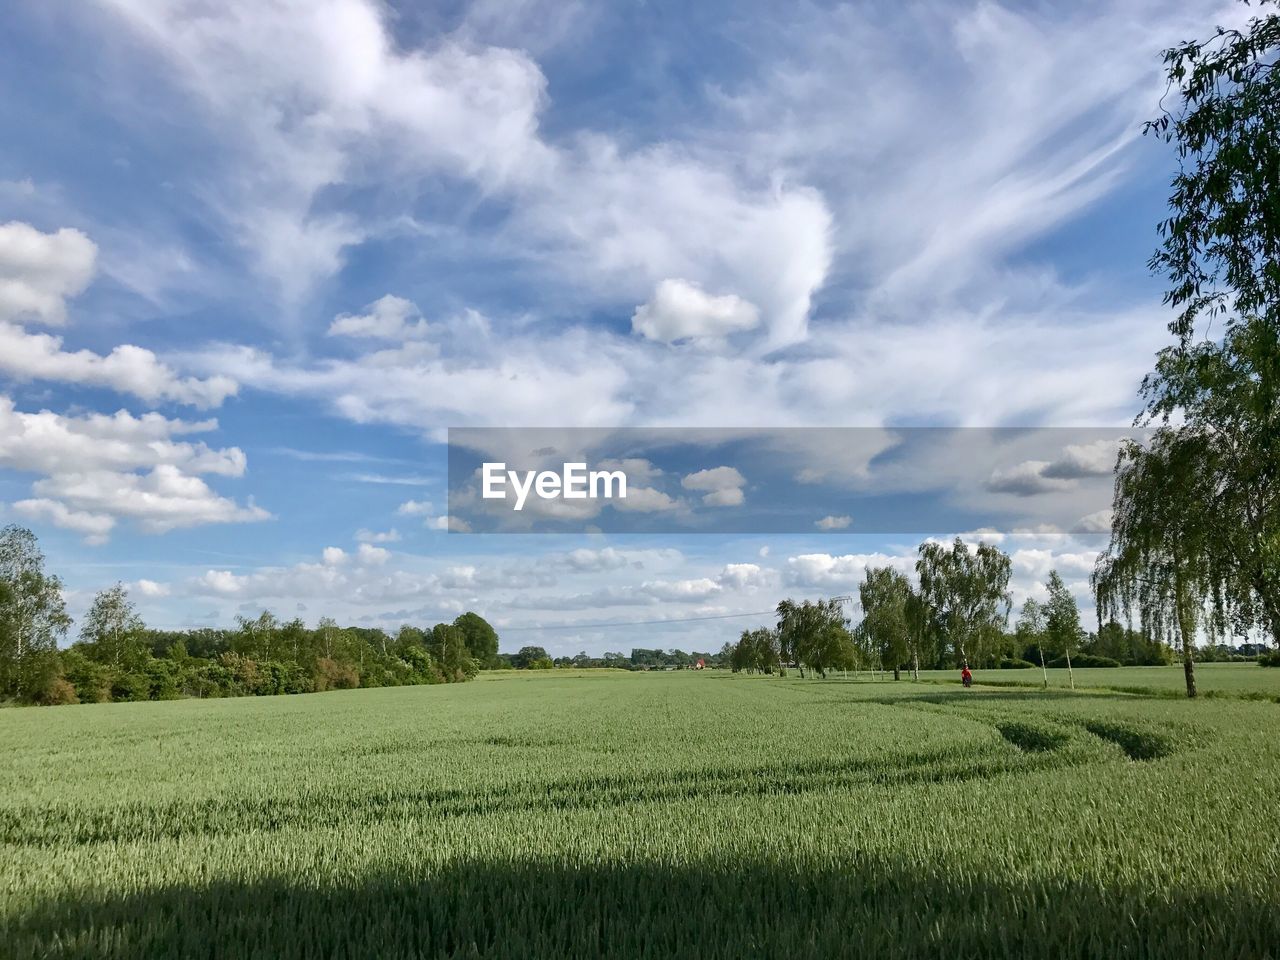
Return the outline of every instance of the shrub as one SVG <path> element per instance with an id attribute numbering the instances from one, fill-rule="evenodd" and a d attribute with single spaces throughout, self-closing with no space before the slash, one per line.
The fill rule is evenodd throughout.
<path id="1" fill-rule="evenodd" d="M 1086 654 L 1080 654 L 1071 658 L 1071 666 L 1078 668 L 1091 668 L 1096 667 L 1105 668 L 1121 666 L 1119 661 L 1109 657 Z M 1047 665 L 1052 668 L 1064 668 L 1068 666 L 1067 660 L 1065 656 L 1048 661 Z"/>
<path id="2" fill-rule="evenodd" d="M 1263 654 L 1258 657 L 1258 662 L 1261 666 L 1268 667 L 1280 667 L 1280 649 Z"/>
<path id="3" fill-rule="evenodd" d="M 79 702 L 86 703 L 103 702 L 109 700 L 110 688 L 108 672 L 105 667 L 89 659 L 77 650 L 66 650 L 61 653 L 63 675 L 74 688 Z"/>
<path id="4" fill-rule="evenodd" d="M 145 674 L 126 671 L 114 671 L 110 677 L 110 698 L 114 701 L 144 701 L 150 699 L 151 691 L 151 678 Z"/>
<path id="5" fill-rule="evenodd" d="M 48 680 L 32 697 L 33 702 L 40 705 L 59 705 L 74 704 L 79 702 L 75 687 L 65 678 L 61 676 L 55 676 Z"/>
<path id="6" fill-rule="evenodd" d="M 314 689 L 318 691 L 337 689 L 351 689 L 360 686 L 360 678 L 355 668 L 348 664 L 340 663 L 330 658 L 319 658 L 316 663 L 314 675 Z"/>
<path id="7" fill-rule="evenodd" d="M 1026 659 L 1003 657 L 999 665 L 1000 669 L 1024 669 L 1033 668 L 1038 665 Z"/>
<path id="8" fill-rule="evenodd" d="M 152 658 L 144 665 L 141 672 L 147 679 L 148 683 L 147 698 L 153 700 L 169 700 L 179 698 L 180 694 L 178 683 L 179 666 L 171 661 Z"/>

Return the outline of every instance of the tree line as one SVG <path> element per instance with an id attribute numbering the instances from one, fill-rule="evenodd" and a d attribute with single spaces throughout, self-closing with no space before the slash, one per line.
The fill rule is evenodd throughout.
<path id="1" fill-rule="evenodd" d="M 46 571 L 44 557 L 32 531 L 12 524 L 0 530 L 0 698 L 21 702 L 47 704 L 305 693 L 347 688 L 459 682 L 473 678 L 480 669 L 502 666 L 496 630 L 477 613 L 465 612 L 453 621 L 426 628 L 404 625 L 392 636 L 379 628 L 343 627 L 327 616 L 311 629 L 299 619 L 283 621 L 267 610 L 255 618 L 240 616 L 234 629 L 148 630 L 121 583 L 100 591 L 80 624 L 78 639 L 65 649 L 59 647 L 73 623 L 66 612 L 61 579 Z"/>
<path id="2" fill-rule="evenodd" d="M 789 668 L 823 677 L 830 670 L 879 669 L 900 678 L 903 672 L 968 666 L 1005 669 L 1064 667 L 1071 673 L 1074 667 L 1172 664 L 1176 648 L 1186 660 L 1195 656 L 1182 648 L 1183 636 L 1175 630 L 1153 631 L 1149 621 L 1140 630 L 1112 619 L 1104 621 L 1095 633 L 1083 630 L 1078 605 L 1057 570 L 1048 572 L 1046 600 L 1027 599 L 1011 628 L 1011 558 L 997 547 L 983 542 L 971 547 L 958 537 L 950 545 L 931 540 L 920 545 L 914 567 L 915 581 L 893 566 L 868 567 L 857 592 L 863 618 L 854 627 L 845 616 L 843 602 L 853 597 L 798 602 L 788 599 L 778 604 L 776 626 L 744 630 L 736 644 L 726 644 L 722 656 L 734 671 L 783 674 Z M 1218 642 L 1204 647 L 1202 658 L 1221 660 L 1273 659 L 1261 643 L 1232 647 Z"/>
<path id="3" fill-rule="evenodd" d="M 695 651 L 690 653 L 676 648 L 633 648 L 629 654 L 618 652 L 606 652 L 599 656 L 593 656 L 583 651 L 573 656 L 563 656 L 552 658 L 542 646 L 524 646 L 516 654 L 498 654 L 502 665 L 516 669 L 578 668 L 583 669 L 619 669 L 635 671 L 678 669 L 694 669 L 700 662 L 706 667 L 728 666 L 728 661 L 722 655 Z"/>

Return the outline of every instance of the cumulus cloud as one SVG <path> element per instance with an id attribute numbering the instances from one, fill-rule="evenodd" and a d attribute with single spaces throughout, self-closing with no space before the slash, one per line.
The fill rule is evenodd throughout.
<path id="1" fill-rule="evenodd" d="M 362 528 L 356 532 L 355 538 L 358 542 L 371 543 L 391 543 L 400 541 L 401 537 L 395 528 L 380 532 Z"/>
<path id="2" fill-rule="evenodd" d="M 390 556 L 390 552 L 384 548 L 378 547 L 368 543 L 360 543 L 356 555 L 358 562 L 365 565 L 380 565 L 386 562 Z"/>
<path id="3" fill-rule="evenodd" d="M 634 332 L 649 339 L 669 343 L 685 340 L 720 339 L 730 334 L 753 329 L 760 324 L 759 312 L 755 306 L 732 294 L 714 296 L 705 292 L 697 284 L 678 279 L 666 279 L 659 283 L 649 301 L 637 308 L 632 318 L 632 328 Z"/>
<path id="4" fill-rule="evenodd" d="M 1102 438 L 1090 442 L 1065 446 L 1060 455 L 1051 460 L 1034 459 L 1021 462 L 1011 467 L 994 469 L 986 484 L 987 490 L 1029 496 L 1075 489 L 1078 481 L 1112 476 L 1121 442 L 1120 438 Z"/>
<path id="5" fill-rule="evenodd" d="M 640 487 L 628 487 L 627 497 L 610 501 L 612 507 L 618 511 L 645 513 L 670 511 L 681 509 L 682 503 L 656 488 L 639 486 Z"/>
<path id="6" fill-rule="evenodd" d="M 358 315 L 342 314 L 335 318 L 328 330 L 329 336 L 365 337 L 373 339 L 400 341 L 419 339 L 427 335 L 427 326 L 415 304 L 406 299 L 388 294 L 368 306 L 368 312 Z"/>
<path id="7" fill-rule="evenodd" d="M 796 586 L 826 589 L 849 590 L 863 580 L 868 567 L 887 565 L 906 573 L 914 570 L 914 555 L 893 555 L 878 553 L 834 555 L 824 553 L 804 554 L 788 558 L 786 567 L 787 581 Z"/>
<path id="8" fill-rule="evenodd" d="M 1100 439 L 1089 443 L 1069 445 L 1064 448 L 1061 456 L 1047 464 L 1042 471 L 1042 476 L 1051 479 L 1079 479 L 1089 477 L 1108 477 L 1113 475 L 1121 442 L 1119 439 Z"/>
<path id="9" fill-rule="evenodd" d="M 628 566 L 635 562 L 627 556 L 624 552 L 612 547 L 596 550 L 585 548 L 581 548 L 568 552 L 564 558 L 564 563 L 573 569 L 579 571 L 599 571 L 614 570 Z"/>
<path id="10" fill-rule="evenodd" d="M 21 515 L 36 520 L 44 520 L 60 528 L 82 534 L 86 543 L 90 545 L 99 545 L 106 542 L 116 522 L 113 516 L 72 509 L 62 502 L 46 498 L 32 498 L 16 501 L 13 505 L 14 510 Z"/>
<path id="11" fill-rule="evenodd" d="M 730 563 L 725 566 L 718 578 L 718 582 L 727 589 L 740 590 L 753 590 L 772 585 L 775 580 L 774 572 L 761 567 L 753 563 Z"/>
<path id="12" fill-rule="evenodd" d="M 65 227 L 47 235 L 24 222 L 0 223 L 0 321 L 19 319 L 34 319 L 46 324 L 61 325 L 66 321 L 66 300 L 74 297 L 85 289 L 94 273 L 97 256 L 97 247 L 83 232 Z"/>
<path id="13" fill-rule="evenodd" d="M 19 381 L 44 380 L 103 387 L 132 395 L 149 402 L 171 401 L 203 408 L 217 407 L 239 391 L 237 381 L 224 375 L 215 375 L 205 379 L 181 376 L 148 349 L 128 344 L 116 346 L 105 356 L 86 350 L 64 351 L 62 337 L 46 334 L 33 334 L 13 324 L 0 322 L 0 371 Z"/>
<path id="14" fill-rule="evenodd" d="M 717 594 L 724 589 L 721 584 L 712 579 L 704 577 L 678 580 L 656 580 L 643 582 L 639 588 L 639 592 L 656 600 L 676 602 L 684 602 L 701 601 Z"/>
<path id="15" fill-rule="evenodd" d="M 1081 518 L 1076 525 L 1076 532 L 1095 534 L 1109 534 L 1112 528 L 1113 510 L 1108 508 L 1091 513 Z"/>
<path id="16" fill-rule="evenodd" d="M 171 592 L 171 588 L 169 584 L 164 584 L 148 579 L 143 578 L 136 581 L 131 585 L 133 589 L 143 596 L 149 598 L 156 598 L 169 596 Z"/>
<path id="17" fill-rule="evenodd" d="M 735 468 L 727 466 L 721 466 L 695 472 L 682 478 L 681 484 L 686 489 L 697 491 L 706 491 L 701 498 L 705 505 L 718 507 L 737 506 L 744 502 L 744 494 L 742 489 L 746 481 L 742 474 Z"/>
<path id="18" fill-rule="evenodd" d="M 80 231 L 67 228 L 46 234 L 25 223 L 12 222 L 0 225 L 0 372 L 18 381 L 43 380 L 104 387 L 154 402 L 166 400 L 203 407 L 215 407 L 237 392 L 238 385 L 228 377 L 216 375 L 205 380 L 181 376 L 149 350 L 131 344 L 118 345 L 105 356 L 86 350 L 63 350 L 63 337 L 27 331 L 18 321 L 35 321 L 50 325 L 63 325 L 67 318 L 66 301 L 85 290 L 95 271 L 97 246 Z"/>
<path id="19" fill-rule="evenodd" d="M 217 429 L 214 421 L 192 422 L 168 419 L 156 413 L 135 416 L 123 410 L 111 415 L 62 416 L 46 410 L 35 413 L 18 412 L 10 398 L 0 395 L 0 467 L 41 475 L 32 485 L 33 496 L 14 505 L 22 513 L 86 535 L 91 542 L 102 542 L 121 518 L 133 521 L 144 532 L 156 533 L 205 524 L 263 520 L 271 515 L 251 503 L 244 506 L 216 493 L 199 475 L 207 474 L 238 478 L 245 472 L 246 458 L 239 448 L 212 449 L 205 444 L 174 439 L 184 434 Z"/>
<path id="20" fill-rule="evenodd" d="M 815 525 L 819 530 L 830 531 L 847 529 L 852 524 L 852 517 L 845 515 L 828 515 L 815 522 Z"/>

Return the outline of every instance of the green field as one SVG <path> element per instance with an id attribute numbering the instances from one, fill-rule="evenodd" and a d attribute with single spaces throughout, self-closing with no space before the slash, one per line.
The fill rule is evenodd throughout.
<path id="1" fill-rule="evenodd" d="M 496 676 L 465 684 L 232 700 L 118 704 L 0 711 L 0 842 L 0 954 L 6 957 L 565 957 L 930 956 L 1263 957 L 1280 955 L 1279 708 L 1275 703 L 996 688 L 744 677 L 720 673 L 556 673 Z"/>
<path id="2" fill-rule="evenodd" d="M 1280 700 L 1280 669 L 1260 667 L 1257 663 L 1198 663 L 1195 670 L 1198 691 L 1202 695 Z M 1073 671 L 1077 689 L 1106 689 L 1130 692 L 1147 692 L 1183 697 L 1186 691 L 1183 666 L 1179 663 L 1170 666 L 1149 667 L 1078 668 Z M 1032 669 L 1010 670 L 980 670 L 974 675 L 983 685 L 1042 687 L 1045 678 L 1039 667 Z M 1050 688 L 1070 689 L 1070 678 L 1067 669 L 1048 669 L 1048 679 Z M 953 683 L 957 680 L 957 671 L 921 671 L 922 679 Z"/>

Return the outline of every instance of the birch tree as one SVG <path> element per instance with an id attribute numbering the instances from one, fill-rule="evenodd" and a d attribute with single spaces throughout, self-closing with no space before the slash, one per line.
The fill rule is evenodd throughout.
<path id="1" fill-rule="evenodd" d="M 60 579 L 45 572 L 45 559 L 31 530 L 10 524 L 0 531 L 0 691 L 3 695 L 27 698 L 37 695 L 48 674 L 55 666 L 58 641 L 66 633 L 71 621 L 65 610 Z"/>

